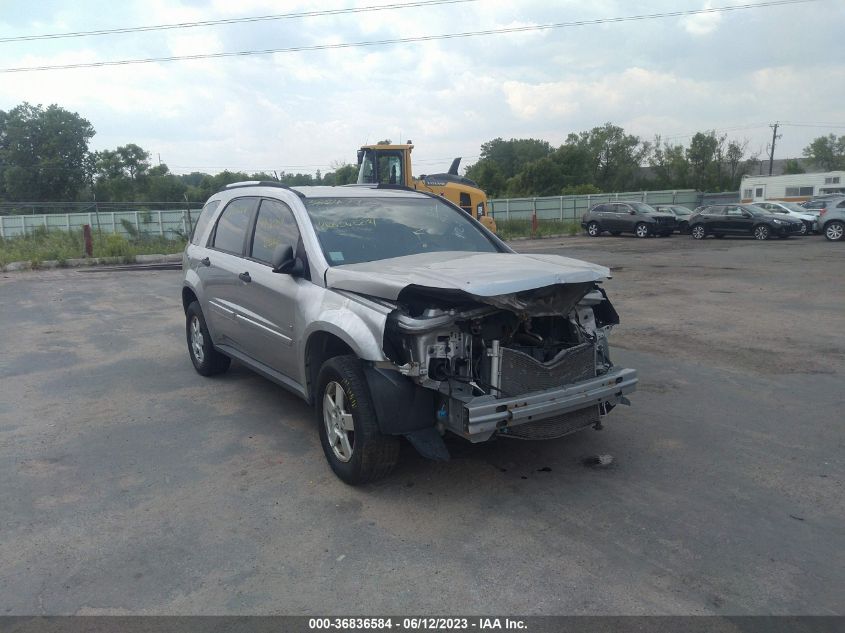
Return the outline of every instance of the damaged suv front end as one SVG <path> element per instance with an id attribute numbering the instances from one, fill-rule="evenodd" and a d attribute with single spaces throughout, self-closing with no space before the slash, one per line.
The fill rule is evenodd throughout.
<path id="1" fill-rule="evenodd" d="M 499 437 L 539 440 L 557 438 L 588 427 L 601 428 L 603 417 L 637 387 L 637 371 L 612 365 L 607 333 L 620 321 L 601 284 L 609 275 L 608 268 L 570 258 L 543 254 L 518 254 L 456 206 L 438 197 L 412 191 L 366 187 L 308 188 L 281 191 L 255 186 L 256 206 L 247 223 L 241 262 L 230 266 L 233 273 L 247 267 L 242 304 L 234 281 L 227 283 L 215 274 L 215 223 L 221 223 L 219 210 L 209 217 L 209 226 L 186 250 L 183 302 L 188 318 L 189 351 L 197 348 L 196 330 L 208 335 L 204 357 L 234 357 L 314 404 L 324 451 L 333 471 L 347 483 L 362 483 L 387 474 L 398 457 L 398 438 L 403 435 L 426 458 L 449 459 L 443 437 L 449 432 L 476 443 Z M 275 248 L 269 276 L 255 261 L 257 236 L 277 229 L 296 243 L 263 244 Z M 296 226 L 262 222 L 263 200 L 273 197 L 289 206 Z M 235 195 L 221 195 L 222 209 L 234 204 Z M 248 293 L 264 292 L 272 300 L 261 303 Z M 191 352 L 195 367 L 203 374 L 205 365 Z"/>
<path id="2" fill-rule="evenodd" d="M 617 404 L 627 402 L 625 395 L 636 389 L 636 371 L 613 366 L 606 336 L 619 319 L 599 282 L 610 275 L 606 268 L 552 255 L 495 255 L 464 253 L 441 253 L 436 257 L 416 255 L 398 261 L 359 264 L 328 271 L 328 286 L 389 300 L 392 307 L 384 326 L 384 353 L 388 360 L 372 365 L 383 376 L 370 378 L 376 400 L 381 396 L 398 418 L 408 422 L 422 404 L 427 415 L 404 434 L 426 455 L 437 458 L 443 451 L 432 452 L 431 433 L 449 431 L 477 443 L 496 435 L 522 439 L 553 439 L 589 426 L 600 428 L 601 418 Z M 390 379 L 389 372 L 405 377 L 426 392 L 408 397 L 408 392 L 391 399 L 390 388 L 379 388 L 379 382 L 395 385 L 397 378 Z"/>

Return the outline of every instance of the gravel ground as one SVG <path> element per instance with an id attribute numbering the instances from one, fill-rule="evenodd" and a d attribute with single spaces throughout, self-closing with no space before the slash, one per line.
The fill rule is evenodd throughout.
<path id="1" fill-rule="evenodd" d="M 611 266 L 615 277 L 605 285 L 623 321 L 611 337 L 616 363 L 637 368 L 642 380 L 630 406 L 615 409 L 600 432 L 590 430 L 552 442 L 451 443 L 453 461 L 431 464 L 406 447 L 393 477 L 358 490 L 338 482 L 325 463 L 310 410 L 295 397 L 237 365 L 224 376 L 207 380 L 194 373 L 185 350 L 178 271 L 48 271 L 0 274 L 0 614 L 376 614 L 408 612 L 450 614 L 843 614 L 841 590 L 845 583 L 845 446 L 842 417 L 845 346 L 845 283 L 832 271 L 841 270 L 845 248 L 816 237 L 773 242 L 579 237 L 515 243 L 519 251 L 560 253 Z M 594 455 L 612 455 L 609 465 L 590 464 Z"/>

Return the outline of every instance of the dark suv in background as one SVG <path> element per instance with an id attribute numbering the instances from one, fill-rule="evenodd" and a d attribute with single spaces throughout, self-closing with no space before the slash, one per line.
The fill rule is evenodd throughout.
<path id="1" fill-rule="evenodd" d="M 667 213 L 660 213 L 648 204 L 637 202 L 610 202 L 593 205 L 583 216 L 581 224 L 589 236 L 596 237 L 605 231 L 609 232 L 613 235 L 618 235 L 622 233 L 633 233 L 638 237 L 643 238 L 653 235 L 671 236 L 676 226 L 675 216 Z"/>
<path id="2" fill-rule="evenodd" d="M 682 205 L 668 204 L 653 204 L 655 210 L 662 213 L 670 213 L 676 217 L 676 230 L 680 233 L 688 233 L 689 229 L 689 219 L 693 212 L 692 210 Z"/>
<path id="3" fill-rule="evenodd" d="M 703 239 L 708 235 L 713 235 L 719 239 L 727 235 L 750 236 L 760 240 L 766 240 L 775 235 L 782 239 L 801 234 L 803 224 L 801 220 L 785 215 L 776 215 L 755 205 L 745 204 L 707 205 L 691 216 L 689 222 L 691 236 L 695 239 Z"/>

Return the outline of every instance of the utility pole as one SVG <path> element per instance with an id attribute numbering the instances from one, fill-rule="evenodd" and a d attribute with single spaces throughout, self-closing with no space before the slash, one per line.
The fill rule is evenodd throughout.
<path id="1" fill-rule="evenodd" d="M 782 136 L 777 134 L 777 130 L 779 126 L 779 122 L 777 121 L 769 126 L 773 129 L 773 133 L 771 145 L 770 149 L 769 170 L 769 176 L 773 175 L 772 174 L 773 168 L 773 160 L 776 140 Z"/>

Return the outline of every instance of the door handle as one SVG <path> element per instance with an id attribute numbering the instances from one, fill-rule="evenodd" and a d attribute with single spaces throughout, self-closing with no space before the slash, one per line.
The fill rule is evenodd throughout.
<path id="1" fill-rule="evenodd" d="M 200 263 L 205 266 L 210 266 L 211 264 L 209 257 L 206 257 L 202 259 L 201 258 Z"/>
<path id="2" fill-rule="evenodd" d="M 243 272 L 238 275 L 239 279 L 247 283 L 251 283 L 251 277 L 249 273 L 250 272 Z"/>

